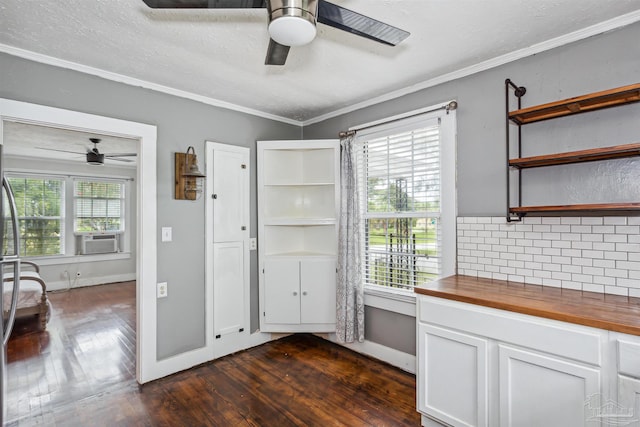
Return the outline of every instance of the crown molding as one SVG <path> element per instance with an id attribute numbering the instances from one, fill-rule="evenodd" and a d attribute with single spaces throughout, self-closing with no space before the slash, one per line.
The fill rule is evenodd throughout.
<path id="1" fill-rule="evenodd" d="M 68 69 L 103 78 L 109 80 L 160 92 L 218 107 L 301 127 L 307 126 L 374 105 L 395 99 L 425 89 L 484 71 L 530 56 L 593 36 L 617 29 L 640 21 L 640 10 L 638 10 L 531 46 L 526 48 L 493 58 L 465 68 L 452 72 L 376 97 L 302 121 L 295 120 L 212 98 L 123 75 L 30 51 L 0 43 L 0 52 L 41 63 Z"/>
<path id="2" fill-rule="evenodd" d="M 72 70 L 99 77 L 116 82 L 147 89 L 203 103 L 209 105 L 239 112 L 292 125 L 301 126 L 302 122 L 300 121 L 264 112 L 239 105 L 196 94 L 162 85 L 88 66 L 15 47 L 0 43 L 0 52 L 41 63 L 58 67 Z"/>
<path id="3" fill-rule="evenodd" d="M 508 63 L 590 37 L 620 28 L 640 21 L 640 10 L 638 10 L 555 38 L 503 55 L 499 56 L 459 70 L 449 73 L 376 97 L 303 121 L 302 127 L 317 123 L 342 115 L 390 100 L 396 99 L 415 92 L 491 69 Z"/>

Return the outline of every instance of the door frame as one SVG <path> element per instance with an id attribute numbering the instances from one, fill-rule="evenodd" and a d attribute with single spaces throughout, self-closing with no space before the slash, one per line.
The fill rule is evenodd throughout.
<path id="1" fill-rule="evenodd" d="M 188 367 L 189 360 L 179 357 L 166 361 L 157 361 L 157 312 L 155 291 L 157 279 L 157 236 L 156 187 L 157 183 L 156 168 L 157 130 L 156 125 L 151 125 L 63 109 L 0 98 L 0 145 L 3 141 L 3 122 L 8 121 L 32 124 L 62 129 L 102 134 L 134 139 L 138 141 L 137 192 L 136 279 L 136 379 L 141 384 Z"/>

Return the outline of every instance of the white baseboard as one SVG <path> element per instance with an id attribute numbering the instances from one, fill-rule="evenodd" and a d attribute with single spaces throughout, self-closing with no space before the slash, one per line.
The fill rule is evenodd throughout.
<path id="1" fill-rule="evenodd" d="M 334 334 L 329 334 L 325 337 L 330 341 L 334 342 L 359 353 L 375 358 L 410 373 L 415 374 L 416 372 L 416 356 L 370 341 L 347 343 L 338 343 Z"/>
<path id="2" fill-rule="evenodd" d="M 119 274 L 107 276 L 95 277 L 82 277 L 75 281 L 75 287 L 73 278 L 71 281 L 72 288 L 91 286 L 126 281 L 136 281 L 136 273 L 126 273 L 124 274 Z M 69 282 L 65 279 L 60 281 L 50 282 L 46 282 L 48 292 L 49 291 L 67 290 L 69 287 Z"/>

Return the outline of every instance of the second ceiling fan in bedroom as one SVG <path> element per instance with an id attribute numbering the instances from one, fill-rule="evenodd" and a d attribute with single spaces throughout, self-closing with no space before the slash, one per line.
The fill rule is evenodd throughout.
<path id="1" fill-rule="evenodd" d="M 106 159 L 123 162 L 134 162 L 134 160 L 127 159 L 123 157 L 136 157 L 138 153 L 101 153 L 96 146 L 101 142 L 101 138 L 89 138 L 90 142 L 94 144 L 93 149 L 87 149 L 86 153 L 83 153 L 74 151 L 40 147 L 36 147 L 37 149 L 61 152 L 82 155 L 86 155 L 86 163 L 92 165 L 104 165 Z"/>
<path id="2" fill-rule="evenodd" d="M 395 46 L 409 36 L 409 32 L 347 9 L 324 0 L 143 0 L 145 4 L 151 8 L 161 8 L 222 9 L 259 8 L 267 8 L 269 17 L 268 31 L 270 36 L 270 40 L 265 61 L 265 65 L 284 65 L 291 46 L 301 46 L 311 42 L 316 36 L 316 26 L 317 22 L 363 37 L 391 46 Z"/>

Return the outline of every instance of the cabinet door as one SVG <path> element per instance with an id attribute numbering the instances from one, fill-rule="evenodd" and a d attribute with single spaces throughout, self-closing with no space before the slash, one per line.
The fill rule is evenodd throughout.
<path id="1" fill-rule="evenodd" d="M 247 216 L 244 214 L 248 208 L 246 204 L 249 191 L 247 161 L 247 154 L 221 150 L 215 150 L 213 156 L 213 168 L 214 172 L 213 189 L 213 220 L 214 242 L 242 241 L 248 234 Z"/>
<path id="2" fill-rule="evenodd" d="M 482 338 L 435 326 L 419 323 L 418 350 L 418 410 L 431 417 L 454 426 L 488 426 L 488 401 L 489 397 L 488 386 L 488 341 Z"/>
<path id="3" fill-rule="evenodd" d="M 220 338 L 227 334 L 236 333 L 248 327 L 244 323 L 246 318 L 245 313 L 249 306 L 248 297 L 244 284 L 244 242 L 219 243 L 213 244 L 214 304 L 213 316 L 214 324 L 214 336 Z"/>
<path id="4" fill-rule="evenodd" d="M 613 426 L 614 421 L 618 423 L 617 425 L 633 426 L 637 427 L 640 426 L 640 379 L 633 378 L 621 375 L 618 375 L 618 398 L 617 402 L 602 402 L 600 407 L 589 408 L 594 410 L 594 414 L 600 414 L 604 417 L 603 422 L 606 425 L 609 420 Z M 607 403 L 607 407 L 603 406 Z"/>
<path id="5" fill-rule="evenodd" d="M 600 374 L 599 370 L 557 357 L 537 353 L 500 344 L 499 349 L 500 399 L 500 425 L 513 427 L 586 426 L 600 425 L 600 419 L 592 418 L 588 408 L 588 401 L 600 393 Z"/>
<path id="6" fill-rule="evenodd" d="M 300 276 L 299 261 L 296 259 L 277 259 L 269 258 L 265 260 L 264 285 L 264 317 L 266 323 L 289 324 L 300 324 Z"/>
<path id="7" fill-rule="evenodd" d="M 301 290 L 301 323 L 308 324 L 332 324 L 336 322 L 336 259 L 315 259 L 313 260 L 302 260 L 300 264 Z"/>

